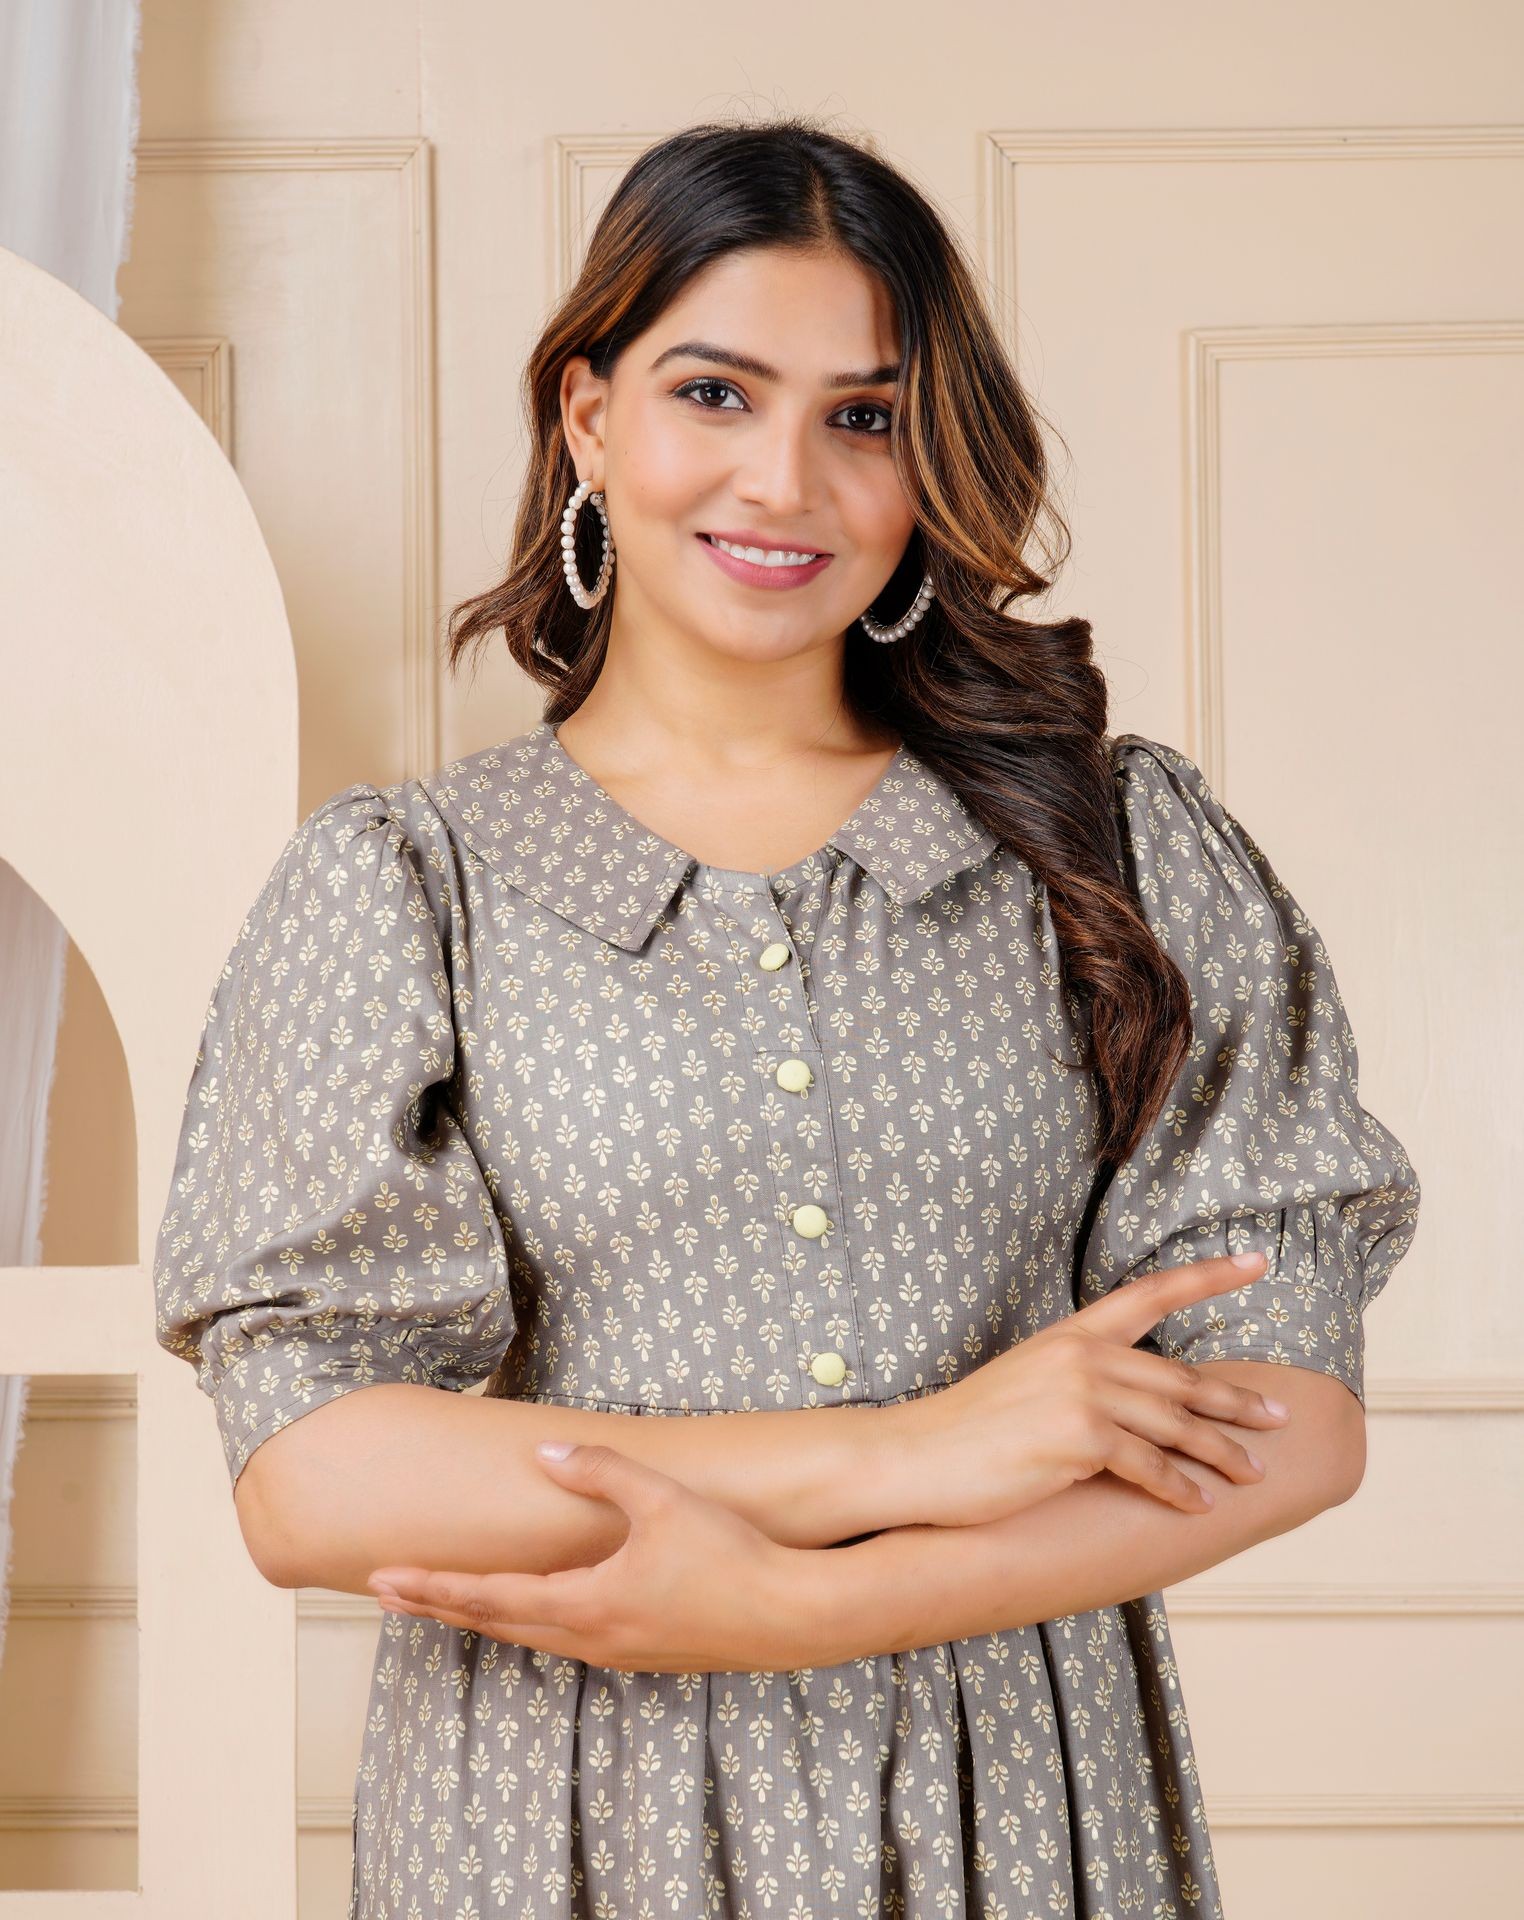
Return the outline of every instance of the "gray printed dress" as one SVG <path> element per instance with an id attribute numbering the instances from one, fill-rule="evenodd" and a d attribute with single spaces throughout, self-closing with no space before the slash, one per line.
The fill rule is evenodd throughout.
<path id="1" fill-rule="evenodd" d="M 653 1417 L 889 1400 L 933 1392 L 1138 1271 L 1250 1246 L 1268 1251 L 1267 1276 L 1163 1320 L 1149 1344 L 1199 1361 L 1246 1356 L 1332 1373 L 1363 1399 L 1362 1313 L 1413 1239 L 1420 1187 L 1402 1144 L 1359 1104 L 1356 1047 L 1323 943 L 1258 847 L 1181 752 L 1131 733 L 1112 742 L 1125 860 L 1153 931 L 1192 982 L 1196 1043 L 1171 1097 L 1138 1151 L 1096 1192 L 1095 1103 L 1042 885 L 906 745 L 827 845 L 770 876 L 706 866 L 641 825 L 586 773 L 545 723 L 421 778 L 337 792 L 295 829 L 239 931 L 208 1006 L 155 1261 L 159 1338 L 213 1399 L 231 1478 L 265 1438 L 338 1395 L 390 1380 Z M 1116 1606 L 823 1669 L 672 1675 L 602 1669 L 418 1617 L 382 1617 L 355 1789 L 352 1920 L 687 1920 L 1049 1920 L 1221 1914 L 1219 1889 L 1166 1608 L 1154 1592 Z"/>

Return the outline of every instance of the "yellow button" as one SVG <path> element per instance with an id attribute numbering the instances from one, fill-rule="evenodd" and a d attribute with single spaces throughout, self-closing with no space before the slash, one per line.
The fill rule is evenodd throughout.
<path id="1" fill-rule="evenodd" d="M 788 1058 L 781 1062 L 776 1070 L 775 1078 L 779 1086 L 790 1092 L 802 1092 L 812 1084 L 813 1074 L 808 1062 L 798 1058 Z"/>
<path id="2" fill-rule="evenodd" d="M 840 1384 L 847 1372 L 845 1360 L 838 1352 L 821 1352 L 810 1361 L 810 1371 L 814 1379 L 822 1385 L 833 1386 Z"/>
<path id="3" fill-rule="evenodd" d="M 777 970 L 786 965 L 791 955 L 791 950 L 787 944 L 782 942 L 773 942 L 764 948 L 758 956 L 758 964 L 763 968 L 770 971 Z"/>
<path id="4" fill-rule="evenodd" d="M 811 1238 L 819 1237 L 826 1231 L 829 1221 L 823 1209 L 811 1202 L 795 1207 L 791 1216 L 792 1225 L 801 1235 Z"/>

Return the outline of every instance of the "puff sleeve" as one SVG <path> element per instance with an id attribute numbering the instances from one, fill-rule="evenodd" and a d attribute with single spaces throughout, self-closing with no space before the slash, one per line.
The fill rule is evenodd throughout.
<path id="1" fill-rule="evenodd" d="M 451 1095 L 457 1062 L 447 945 L 426 887 L 421 853 L 376 788 L 359 784 L 324 801 L 291 835 L 234 941 L 211 995 L 187 1093 L 168 1200 L 157 1234 L 154 1273 L 158 1343 L 196 1366 L 199 1387 L 212 1398 L 232 1483 L 263 1440 L 331 1399 L 374 1383 L 407 1382 L 459 1389 L 488 1374 L 514 1334 L 506 1243 L 497 1211 Z"/>
<path id="2" fill-rule="evenodd" d="M 1257 844 L 1225 808 L 1188 756 L 1134 733 L 1112 742 L 1126 857 L 1149 927 L 1190 984 L 1194 1034 L 1190 1056 L 1155 1122 L 1132 1154 L 1109 1177 L 1084 1239 L 1076 1293 L 1080 1305 L 1138 1273 L 1247 1249 L 1266 1253 L 1264 1276 L 1164 1317 L 1145 1344 L 1167 1355 L 1198 1362 L 1247 1357 L 1311 1368 L 1339 1377 L 1364 1405 L 1363 1314 L 1413 1240 L 1420 1203 L 1420 1183 L 1402 1143 L 1359 1102 L 1357 1049 L 1324 942 Z"/>

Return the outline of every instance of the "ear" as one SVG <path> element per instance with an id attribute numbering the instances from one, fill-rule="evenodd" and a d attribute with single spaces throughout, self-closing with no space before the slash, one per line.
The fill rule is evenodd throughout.
<path id="1" fill-rule="evenodd" d="M 569 357 L 563 369 L 559 388 L 563 428 L 573 463 L 579 476 L 591 479 L 595 490 L 601 490 L 603 484 L 605 429 L 609 382 L 594 375 L 588 356 L 581 354 Z"/>

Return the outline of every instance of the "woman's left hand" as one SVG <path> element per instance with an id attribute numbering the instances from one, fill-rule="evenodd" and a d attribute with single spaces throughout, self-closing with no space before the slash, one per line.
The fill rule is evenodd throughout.
<path id="1" fill-rule="evenodd" d="M 629 1518 L 629 1533 L 616 1551 L 594 1564 L 541 1574 L 448 1572 L 401 1566 L 377 1568 L 367 1582 L 384 1604 L 487 1636 L 621 1670 L 668 1672 L 786 1670 L 849 1659 L 854 1648 L 827 1646 L 840 1614 L 830 1600 L 831 1579 L 840 1555 L 781 1546 L 730 1509 L 607 1445 L 577 1445 L 560 1461 L 535 1452 L 543 1471 L 568 1490 L 611 1501 Z"/>

